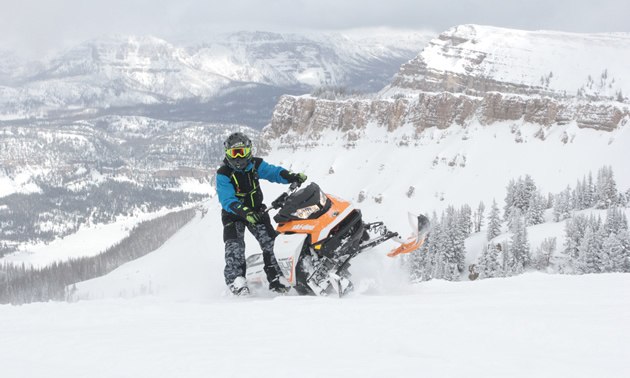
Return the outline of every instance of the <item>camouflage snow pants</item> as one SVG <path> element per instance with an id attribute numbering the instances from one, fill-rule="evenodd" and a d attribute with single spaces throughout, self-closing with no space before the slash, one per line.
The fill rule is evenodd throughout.
<path id="1" fill-rule="evenodd" d="M 222 221 L 224 228 L 223 237 L 225 245 L 225 264 L 224 275 L 226 284 L 229 285 L 238 277 L 245 277 L 246 271 L 245 246 L 245 228 L 247 228 L 257 240 L 262 251 L 265 272 L 269 282 L 279 275 L 281 271 L 273 254 L 274 240 L 276 236 L 276 232 L 272 227 L 269 216 L 265 214 L 261 223 L 253 225 L 223 210 L 222 215 Z"/>

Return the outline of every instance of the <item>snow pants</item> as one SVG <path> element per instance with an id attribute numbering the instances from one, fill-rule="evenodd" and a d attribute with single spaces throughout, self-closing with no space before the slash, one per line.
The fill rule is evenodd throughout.
<path id="1" fill-rule="evenodd" d="M 257 240 L 262 251 L 264 268 L 268 281 L 270 282 L 279 275 L 281 271 L 273 253 L 274 241 L 277 234 L 272 225 L 268 214 L 262 215 L 262 222 L 254 225 L 224 210 L 222 211 L 223 235 L 225 247 L 225 264 L 224 274 L 226 285 L 230 285 L 238 277 L 245 277 L 246 271 L 245 244 L 245 228 L 247 228 Z"/>

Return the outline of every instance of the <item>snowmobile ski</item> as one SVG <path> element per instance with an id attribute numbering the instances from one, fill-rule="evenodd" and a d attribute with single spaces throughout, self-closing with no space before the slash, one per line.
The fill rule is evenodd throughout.
<path id="1" fill-rule="evenodd" d="M 425 215 L 415 216 L 409 213 L 409 220 L 412 227 L 415 231 L 413 236 L 408 238 L 407 240 L 395 239 L 393 240 L 400 242 L 400 246 L 390 251 L 387 255 L 389 257 L 394 257 L 398 255 L 412 252 L 418 249 L 424 242 L 427 234 L 430 230 L 431 226 L 430 222 Z"/>

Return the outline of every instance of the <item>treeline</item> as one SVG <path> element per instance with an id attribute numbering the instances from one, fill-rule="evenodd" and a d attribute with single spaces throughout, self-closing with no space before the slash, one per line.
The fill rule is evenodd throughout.
<path id="1" fill-rule="evenodd" d="M 493 201 L 487 220 L 486 234 L 487 242 L 479 255 L 478 263 L 468 267 L 469 279 L 514 276 L 529 269 L 545 270 L 554 264 L 559 273 L 577 273 L 630 272 L 630 233 L 627 219 L 623 210 L 628 205 L 630 198 L 630 189 L 625 192 L 618 192 L 611 167 L 604 167 L 599 170 L 596 181 L 591 174 L 578 181 L 575 188 L 568 187 L 560 193 L 543 195 L 530 175 L 509 182 L 502 214 L 497 203 Z M 458 281 L 464 269 L 465 240 L 471 233 L 471 229 L 479 233 L 486 220 L 484 215 L 485 205 L 480 203 L 474 214 L 468 204 L 457 210 L 451 206 L 438 218 L 435 213 L 432 218 L 433 229 L 427 238 L 419 253 L 410 256 L 411 276 L 414 280 L 426 280 L 435 278 Z M 556 222 L 567 220 L 565 230 L 566 240 L 560 247 L 555 237 L 547 238 L 533 250 L 529 240 L 527 227 L 548 222 L 551 218 Z M 593 215 L 574 214 L 585 209 L 607 209 L 605 221 Z M 510 235 L 504 240 L 496 240 L 506 232 Z M 561 261 L 556 254 L 557 248 L 562 248 Z"/>
<path id="2" fill-rule="evenodd" d="M 0 266 L 0 305 L 9 303 L 18 305 L 33 302 L 66 300 L 72 293 L 72 289 L 67 289 L 75 283 L 99 277 L 107 274 L 123 264 L 143 256 L 157 249 L 194 217 L 196 209 L 188 209 L 170 213 L 155 219 L 139 223 L 128 236 L 115 245 L 96 256 L 72 259 L 64 262 L 58 262 L 43 268 L 28 267 L 23 264 L 19 266 L 8 263 Z"/>
<path id="3" fill-rule="evenodd" d="M 173 208 L 204 199 L 203 195 L 175 191 L 155 189 L 150 187 L 137 185 L 133 183 L 109 180 L 97 185 L 90 185 L 78 190 L 73 190 L 63 187 L 47 186 L 40 183 L 41 193 L 20 194 L 16 193 L 0 198 L 0 257 L 15 250 L 15 244 L 27 242 L 46 242 L 75 233 L 82 225 L 111 223 L 119 216 L 131 216 L 135 211 L 152 212 L 165 208 Z"/>

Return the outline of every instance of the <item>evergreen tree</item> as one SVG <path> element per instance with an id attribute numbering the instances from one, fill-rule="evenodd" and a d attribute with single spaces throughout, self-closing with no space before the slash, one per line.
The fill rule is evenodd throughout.
<path id="1" fill-rule="evenodd" d="M 601 270 L 601 249 L 598 245 L 596 235 L 596 233 L 590 225 L 588 225 L 578 248 L 579 254 L 576 269 L 579 274 L 599 273 Z"/>
<path id="2" fill-rule="evenodd" d="M 498 205 L 494 199 L 490 210 L 487 233 L 487 240 L 490 241 L 501 234 L 501 224 Z"/>
<path id="3" fill-rule="evenodd" d="M 527 236 L 527 232 L 524 218 L 520 214 L 520 210 L 516 208 L 513 212 L 513 218 L 511 231 L 513 234 L 511 239 L 510 248 L 513 258 L 512 272 L 515 274 L 521 274 L 529 264 L 530 260 L 530 248 Z"/>
<path id="4" fill-rule="evenodd" d="M 556 196 L 555 199 L 553 211 L 554 219 L 557 222 L 567 219 L 571 217 L 571 212 L 573 209 L 573 202 L 572 197 L 571 190 L 568 185 L 567 188 Z"/>
<path id="5" fill-rule="evenodd" d="M 475 233 L 477 233 L 481 232 L 481 228 L 483 227 L 484 222 L 484 218 L 485 206 L 483 202 L 480 202 L 476 212 L 475 211 L 474 218 L 474 227 Z"/>
<path id="6" fill-rule="evenodd" d="M 527 225 L 536 225 L 541 224 L 545 222 L 544 214 L 545 210 L 545 200 L 539 190 L 530 197 L 530 201 L 528 206 L 528 210 L 526 216 L 527 221 Z"/>
<path id="7" fill-rule="evenodd" d="M 497 277 L 501 277 L 503 274 L 499 260 L 499 250 L 498 246 L 493 243 L 485 245 L 479 258 L 479 271 L 480 269 L 479 277 L 480 279 Z"/>
<path id="8" fill-rule="evenodd" d="M 463 235 L 464 239 L 470 235 L 473 229 L 472 216 L 472 208 L 468 205 L 463 205 L 460 210 L 458 216 L 459 226 Z"/>
<path id="9" fill-rule="evenodd" d="M 514 257 L 512 253 L 510 244 L 506 241 L 505 241 L 499 245 L 501 245 L 501 255 L 502 257 L 501 262 L 503 274 L 504 278 L 505 277 L 513 276 L 516 269 L 515 270 L 516 263 Z"/>
<path id="10" fill-rule="evenodd" d="M 612 233 L 606 238 L 604 240 L 602 244 L 603 272 L 625 272 L 625 256 L 623 244 L 616 234 Z"/>
<path id="11" fill-rule="evenodd" d="M 555 237 L 551 237 L 543 240 L 540 246 L 537 250 L 535 264 L 536 269 L 541 270 L 546 269 L 550 264 L 554 253 L 556 249 L 557 242 Z"/>
<path id="12" fill-rule="evenodd" d="M 603 167 L 599 170 L 597 180 L 597 207 L 601 209 L 605 209 L 610 207 L 616 205 L 618 197 L 616 186 L 612 169 L 609 165 L 608 167 Z"/>
<path id="13" fill-rule="evenodd" d="M 626 216 L 622 209 L 618 207 L 612 207 L 607 210 L 607 214 L 605 222 L 603 227 L 607 234 L 621 234 L 623 231 L 628 230 L 628 221 Z"/>

